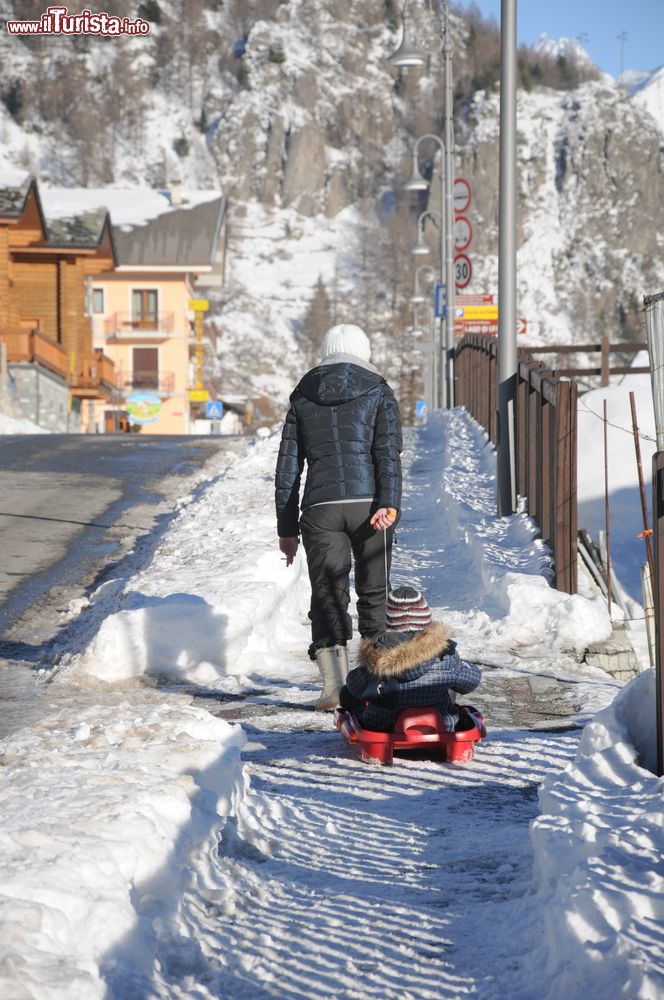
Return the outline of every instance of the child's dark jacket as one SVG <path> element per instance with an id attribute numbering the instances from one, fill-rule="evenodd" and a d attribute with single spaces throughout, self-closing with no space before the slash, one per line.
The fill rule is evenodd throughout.
<path id="1" fill-rule="evenodd" d="M 375 639 L 365 639 L 360 647 L 359 666 L 350 671 L 340 695 L 341 706 L 354 714 L 359 724 L 367 730 L 391 732 L 400 709 L 411 707 L 435 707 L 440 711 L 448 731 L 453 731 L 460 717 L 450 691 L 466 694 L 480 683 L 481 675 L 478 667 L 461 659 L 446 627 L 436 623 L 419 632 L 400 632 L 386 631 Z"/>

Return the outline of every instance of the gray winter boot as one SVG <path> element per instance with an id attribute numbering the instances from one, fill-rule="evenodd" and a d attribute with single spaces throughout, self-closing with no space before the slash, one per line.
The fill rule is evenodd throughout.
<path id="1" fill-rule="evenodd" d="M 348 655 L 346 647 L 341 645 L 336 645 L 332 647 L 316 650 L 316 659 L 323 682 L 323 689 L 314 706 L 317 711 L 335 708 L 338 704 L 340 690 L 345 682 L 349 666 Z"/>

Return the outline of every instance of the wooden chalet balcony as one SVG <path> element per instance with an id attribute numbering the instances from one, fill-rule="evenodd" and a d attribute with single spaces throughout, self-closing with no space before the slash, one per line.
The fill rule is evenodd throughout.
<path id="1" fill-rule="evenodd" d="M 2 339 L 7 343 L 7 362 L 12 363 L 28 362 L 42 367 L 66 380 L 68 371 L 66 352 L 57 342 L 52 340 L 40 331 L 36 329 L 25 329 L 20 332 L 13 332 L 5 334 Z"/>
<path id="2" fill-rule="evenodd" d="M 128 339 L 134 339 L 167 337 L 174 334 L 174 312 L 159 312 L 152 316 L 137 317 L 129 312 L 114 312 L 104 322 L 104 332 L 106 337 Z"/>
<path id="3" fill-rule="evenodd" d="M 115 366 L 113 361 L 108 357 L 104 355 L 102 349 L 96 349 L 91 353 L 82 353 L 77 356 L 74 370 L 71 375 L 70 389 L 73 395 L 83 398 L 105 398 L 113 394 L 115 387 Z"/>

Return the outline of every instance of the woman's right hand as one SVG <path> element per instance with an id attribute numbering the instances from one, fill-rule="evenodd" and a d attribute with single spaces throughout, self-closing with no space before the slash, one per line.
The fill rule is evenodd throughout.
<path id="1" fill-rule="evenodd" d="M 371 518 L 370 521 L 371 526 L 376 530 L 385 530 L 393 524 L 397 515 L 397 511 L 393 508 L 380 507 Z"/>

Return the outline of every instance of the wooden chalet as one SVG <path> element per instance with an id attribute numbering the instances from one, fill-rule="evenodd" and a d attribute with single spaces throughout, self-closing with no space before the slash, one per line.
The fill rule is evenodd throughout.
<path id="1" fill-rule="evenodd" d="M 28 176 L 20 180 L 18 171 L 0 172 L 0 340 L 5 341 L 9 365 L 26 363 L 44 370 L 66 385 L 70 395 L 69 408 L 80 412 L 80 400 L 109 399 L 115 383 L 113 362 L 100 350 L 93 348 L 92 324 L 88 306 L 88 285 L 93 276 L 114 269 L 115 255 L 109 216 L 105 211 L 85 212 L 74 217 L 45 221 L 36 181 Z"/>

